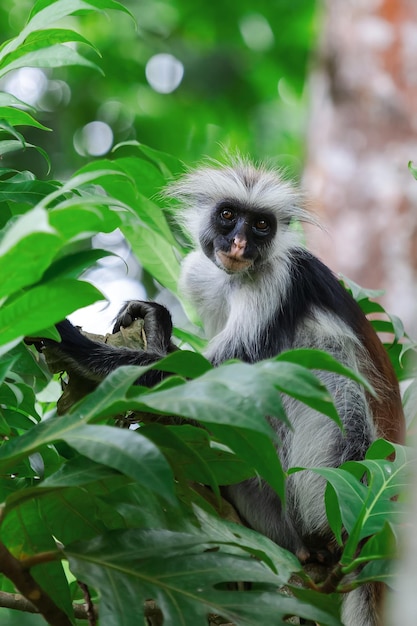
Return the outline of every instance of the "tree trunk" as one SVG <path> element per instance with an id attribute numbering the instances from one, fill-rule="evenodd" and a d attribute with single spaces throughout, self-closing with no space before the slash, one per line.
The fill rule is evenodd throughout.
<path id="1" fill-rule="evenodd" d="M 311 116 L 309 126 L 308 156 L 304 184 L 316 211 L 326 230 L 308 235 L 312 249 L 335 271 L 343 274 L 366 287 L 386 290 L 384 304 L 388 311 L 401 316 L 409 332 L 417 332 L 416 306 L 417 296 L 417 183 L 407 168 L 408 161 L 417 160 L 417 0 L 327 0 L 324 4 L 322 37 L 318 57 L 311 73 Z"/>

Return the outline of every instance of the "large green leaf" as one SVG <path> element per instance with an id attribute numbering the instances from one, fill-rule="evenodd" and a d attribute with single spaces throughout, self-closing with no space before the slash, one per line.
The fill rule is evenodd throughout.
<path id="1" fill-rule="evenodd" d="M 101 293 L 93 286 L 85 282 L 72 279 L 58 279 L 39 285 L 23 293 L 4 305 L 0 310 L 0 345 L 9 343 L 20 337 L 27 336 L 44 336 L 41 331 L 66 317 L 75 310 L 104 299 Z"/>
<path id="2" fill-rule="evenodd" d="M 149 146 L 133 140 L 118 144 L 113 151 L 123 151 L 123 149 L 129 148 L 134 149 L 134 154 L 138 153 L 144 156 L 157 166 L 165 178 L 170 178 L 174 175 L 178 175 L 185 172 L 185 164 L 179 159 L 172 155 L 153 148 Z"/>
<path id="3" fill-rule="evenodd" d="M 240 458 L 245 459 L 245 462 L 253 468 L 256 473 L 270 484 L 279 496 L 283 504 L 285 504 L 285 479 L 283 469 L 274 444 L 274 435 L 269 436 L 262 432 L 255 432 L 255 429 L 233 428 L 216 424 L 211 424 L 210 429 L 218 439 L 221 442 L 229 447 Z"/>
<path id="4" fill-rule="evenodd" d="M 325 387 L 312 372 L 298 364 L 271 359 L 250 365 L 243 363 L 228 363 L 207 372 L 204 376 L 172 390 L 142 396 L 141 401 L 150 407 L 162 412 L 176 414 L 209 423 L 227 423 L 245 428 L 252 428 L 254 423 L 258 424 L 257 430 L 270 433 L 265 421 L 265 416 L 275 417 L 285 421 L 286 417 L 278 391 L 288 394 L 327 414 L 335 421 L 339 421 L 331 396 Z"/>
<path id="5" fill-rule="evenodd" d="M 24 102 L 12 94 L 5 92 L 0 92 L 0 107 L 14 107 L 31 110 L 35 114 L 35 108 Z"/>
<path id="6" fill-rule="evenodd" d="M 272 591 L 239 593 L 220 589 L 224 583 L 242 580 L 265 585 L 270 589 L 280 587 L 288 577 L 275 574 L 262 563 L 250 558 L 226 553 L 222 551 L 212 552 L 201 551 L 212 543 L 214 548 L 217 542 L 202 534 L 173 533 L 168 531 L 132 531 L 109 533 L 92 541 L 67 546 L 65 551 L 69 559 L 72 571 L 81 579 L 100 591 L 101 597 L 100 609 L 101 618 L 107 625 L 128 626 L 136 621 L 146 599 L 154 598 L 164 614 L 164 625 L 174 626 L 204 623 L 209 613 L 219 614 L 228 618 L 237 626 L 258 626 L 260 610 L 263 620 L 271 624 L 284 624 L 284 616 L 294 614 L 313 619 L 317 618 L 323 625 L 339 626 L 340 622 L 329 614 Z"/>
<path id="7" fill-rule="evenodd" d="M 166 239 L 145 225 L 138 224 L 137 218 L 133 219 L 129 214 L 125 214 L 121 229 L 126 238 L 131 246 L 132 250 L 143 266 L 160 283 L 176 294 L 178 290 L 178 283 L 180 272 L 180 260 L 178 252 Z"/>
<path id="8" fill-rule="evenodd" d="M 104 196 L 88 196 L 84 197 L 76 197 L 68 201 L 61 202 L 60 204 L 49 211 L 49 219 L 50 223 L 63 237 L 67 241 L 73 239 L 89 238 L 98 232 L 111 232 L 119 226 L 120 220 L 118 213 L 110 209 L 108 205 L 112 201 Z"/>
<path id="9" fill-rule="evenodd" d="M 212 542 L 216 541 L 221 545 L 236 546 L 240 552 L 244 550 L 258 559 L 264 561 L 272 571 L 279 574 L 283 580 L 288 580 L 293 574 L 301 571 L 301 566 L 297 558 L 290 552 L 284 549 L 263 535 L 242 525 L 233 523 L 209 514 L 204 510 L 194 507 L 196 515 L 200 523 L 202 531 Z"/>
<path id="10" fill-rule="evenodd" d="M 342 522 L 349 536 L 346 542 L 341 562 L 347 567 L 347 572 L 358 566 L 364 556 L 358 560 L 355 556 L 360 541 L 365 538 L 382 532 L 387 522 L 394 521 L 394 512 L 399 509 L 399 503 L 392 499 L 403 491 L 408 482 L 408 476 L 410 465 L 410 458 L 405 447 L 379 440 L 372 445 L 364 461 L 350 462 L 345 463 L 341 468 L 314 468 L 313 471 L 320 474 L 330 482 L 337 498 L 338 510 L 332 511 L 331 507 L 327 506 L 328 520 L 336 536 L 340 538 L 340 526 Z M 372 544 L 363 554 L 369 557 L 373 549 Z M 388 460 L 384 457 L 395 452 L 395 460 Z M 367 478 L 366 485 L 361 481 L 365 472 Z M 336 506 L 336 500 L 332 497 L 328 502 Z"/>
<path id="11" fill-rule="evenodd" d="M 147 225 L 154 231 L 161 235 L 172 244 L 177 245 L 164 214 L 160 207 L 150 199 L 154 197 L 156 192 L 165 182 L 156 168 L 143 159 L 135 157 L 130 157 L 113 161 L 105 159 L 87 164 L 77 173 L 79 174 L 99 172 L 105 168 L 108 172 L 113 171 L 113 176 L 106 175 L 98 177 L 96 182 L 103 188 L 110 197 L 118 199 L 126 205 L 127 213 L 124 217 L 128 225 L 134 219 L 137 225 L 139 217 L 140 223 Z M 125 184 L 120 184 L 120 177 L 124 173 L 127 177 Z"/>
<path id="12" fill-rule="evenodd" d="M 175 502 L 173 495 L 173 476 L 168 464 L 158 448 L 147 438 L 137 431 L 133 432 L 128 430 L 106 426 L 80 425 L 68 432 L 63 434 L 62 439 L 86 456 L 105 465 L 109 466 L 138 481 L 149 489 L 154 491 L 171 502 Z"/>
<path id="13" fill-rule="evenodd" d="M 250 463 L 254 463 L 252 458 L 248 463 L 243 455 L 234 454 L 224 445 L 213 440 L 206 429 L 185 424 L 178 426 L 161 426 L 157 424 L 145 426 L 142 432 L 153 441 L 164 448 L 164 452 L 174 467 L 180 464 L 180 469 L 183 475 L 190 480 L 204 484 L 208 484 L 214 475 L 214 484 L 225 485 L 240 482 L 254 475 L 254 470 Z M 174 446 L 176 439 L 170 439 L 169 435 L 160 440 L 154 439 L 154 427 L 160 428 L 160 434 L 173 433 L 182 442 Z M 169 451 L 165 451 L 165 446 L 169 446 Z M 173 473 L 177 474 L 176 468 Z"/>
<path id="14" fill-rule="evenodd" d="M 0 449 L 0 466 L 4 470 L 20 460 L 40 449 L 44 445 L 60 440 L 64 441 L 73 446 L 86 456 L 118 470 L 124 474 L 132 477 L 148 488 L 154 490 L 167 500 L 174 502 L 172 474 L 168 464 L 165 459 L 153 443 L 138 432 L 133 432 L 106 426 L 87 426 L 86 423 L 92 418 L 91 414 L 84 414 L 81 420 L 77 414 L 42 422 L 17 439 L 4 443 Z"/>
<path id="15" fill-rule="evenodd" d="M 4 235 L 0 242 L 0 272 L 3 277 L 0 286 L 0 298 L 15 292 L 24 287 L 38 281 L 62 245 L 62 239 L 48 221 L 48 216 L 45 210 L 38 208 L 34 208 L 14 222 Z"/>
<path id="16" fill-rule="evenodd" d="M 141 433 L 145 434 L 148 439 L 155 443 L 169 461 L 177 479 L 186 478 L 202 483 L 210 487 L 217 496 L 221 495 L 215 475 L 210 466 L 204 458 L 199 452 L 198 448 L 190 445 L 188 441 L 182 437 L 182 430 L 190 429 L 202 432 L 201 429 L 194 428 L 190 426 L 177 427 L 178 429 L 166 427 L 158 424 L 152 424 L 141 428 Z"/>

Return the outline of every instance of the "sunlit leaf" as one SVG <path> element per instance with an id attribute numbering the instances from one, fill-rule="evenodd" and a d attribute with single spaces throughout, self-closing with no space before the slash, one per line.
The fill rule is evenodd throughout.
<path id="1" fill-rule="evenodd" d="M 102 73 L 98 65 L 87 59 L 71 48 L 62 44 L 56 44 L 45 49 L 40 49 L 26 54 L 7 64 L 5 68 L 0 69 L 0 78 L 9 72 L 24 67 L 37 67 L 52 68 L 73 65 L 85 66 L 96 70 Z"/>
<path id="2" fill-rule="evenodd" d="M 88 283 L 71 279 L 57 279 L 30 289 L 3 306 L 0 310 L 0 344 L 6 344 L 17 338 L 27 335 L 35 336 L 45 328 L 63 319 L 75 310 L 104 299 L 103 295 L 95 287 Z M 67 297 L 71 292 L 71 300 Z"/>
<path id="3" fill-rule="evenodd" d="M 62 245 L 62 240 L 49 223 L 47 214 L 43 209 L 36 208 L 22 216 L 7 229 L 0 241 L 0 272 L 3 277 L 0 287 L 0 297 L 13 293 L 26 286 L 39 280 L 51 261 Z"/>
<path id="4" fill-rule="evenodd" d="M 22 126 L 20 125 L 35 127 L 47 131 L 52 130 L 36 121 L 30 114 L 25 111 L 18 109 L 10 107 L 0 106 L 0 120 L 4 119 L 11 125 Z"/>

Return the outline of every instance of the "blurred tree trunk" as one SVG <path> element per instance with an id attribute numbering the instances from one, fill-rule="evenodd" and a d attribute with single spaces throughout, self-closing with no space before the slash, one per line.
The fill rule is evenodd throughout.
<path id="1" fill-rule="evenodd" d="M 385 305 L 389 311 L 400 316 L 410 331 L 416 334 L 417 272 L 417 184 L 406 167 L 409 160 L 417 161 L 417 0 L 326 0 L 323 6 L 322 36 L 318 57 L 311 73 L 311 112 L 305 187 L 327 232 L 309 234 L 310 246 L 334 271 L 342 273 L 366 287 L 386 289 Z"/>

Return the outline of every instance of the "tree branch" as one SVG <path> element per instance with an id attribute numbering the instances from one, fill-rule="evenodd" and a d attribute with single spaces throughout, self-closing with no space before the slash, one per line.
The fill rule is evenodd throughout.
<path id="1" fill-rule="evenodd" d="M 35 605 L 20 594 L 8 593 L 0 591 L 0 607 L 31 613 L 39 613 L 39 612 Z M 80 604 L 73 604 L 74 615 L 76 619 L 84 620 L 88 620 L 88 615 L 84 605 Z M 96 616 L 98 615 L 97 609 L 95 612 Z"/>
<path id="2" fill-rule="evenodd" d="M 70 619 L 53 601 L 43 590 L 38 584 L 27 569 L 23 566 L 21 562 L 12 555 L 2 543 L 0 543 L 0 572 L 10 579 L 23 596 L 29 600 L 44 617 L 48 624 L 52 626 L 72 626 Z"/>

